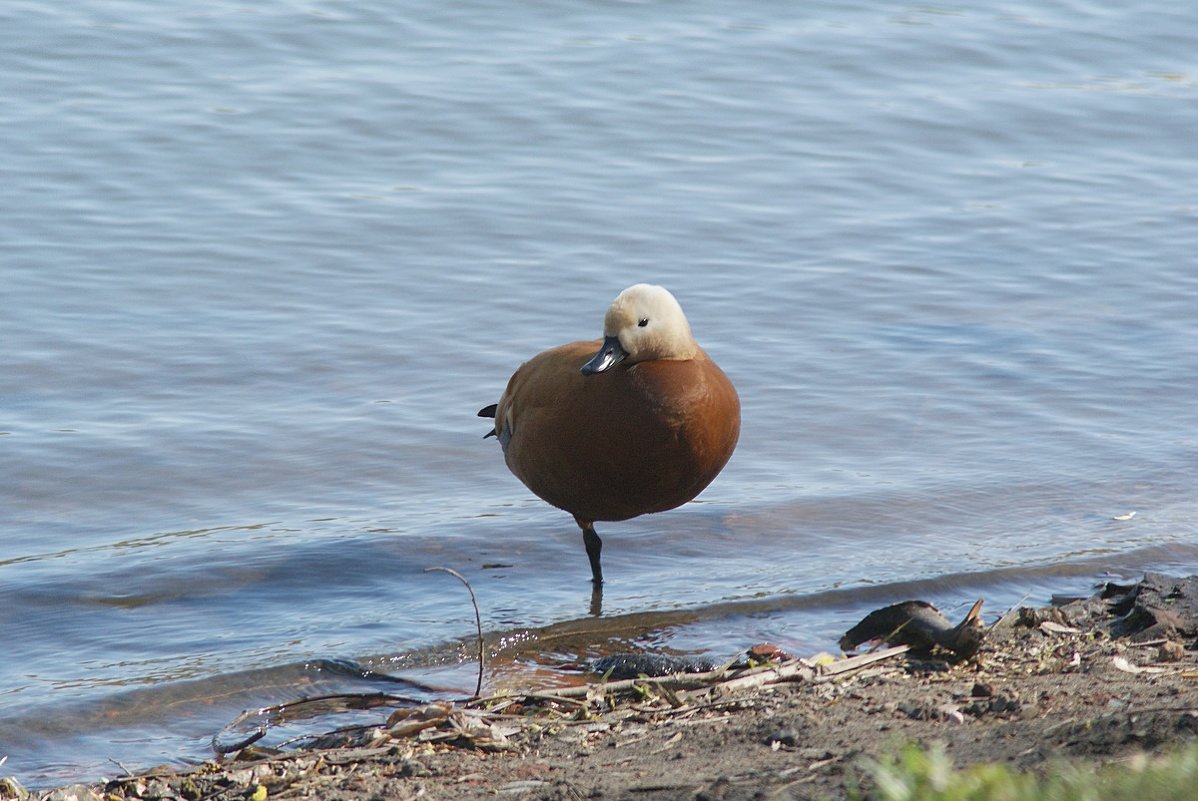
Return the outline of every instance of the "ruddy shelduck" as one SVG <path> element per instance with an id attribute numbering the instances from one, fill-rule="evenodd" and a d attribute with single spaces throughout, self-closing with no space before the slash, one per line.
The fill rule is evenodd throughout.
<path id="1" fill-rule="evenodd" d="M 595 586 L 602 585 L 601 540 L 594 530 L 595 521 L 618 521 L 678 507 L 696 497 L 720 472 L 732 454 L 740 434 L 740 398 L 726 375 L 696 342 L 681 307 L 671 293 L 658 285 L 636 284 L 620 293 L 605 314 L 603 340 L 572 342 L 540 353 L 516 369 L 497 403 L 482 409 L 478 415 L 496 419 L 492 434 L 499 438 L 508 468 L 538 497 L 573 515 L 582 532 Z"/>

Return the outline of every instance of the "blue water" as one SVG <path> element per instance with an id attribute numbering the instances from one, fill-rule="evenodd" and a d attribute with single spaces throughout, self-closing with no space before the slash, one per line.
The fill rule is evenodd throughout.
<path id="1" fill-rule="evenodd" d="M 985 595 L 989 613 L 1148 568 L 1198 569 L 1198 263 L 1198 95 L 1192 3 L 1003 2 L 948 5 L 715 3 L 191 3 L 16 0 L 0 7 L 0 177 L 0 643 L 0 751 L 6 771 L 32 786 L 112 774 L 116 767 L 205 759 L 210 736 L 243 709 L 332 688 L 374 687 L 320 660 L 380 667 L 469 693 L 472 667 L 453 645 L 474 626 L 461 586 L 427 566 L 454 566 L 473 582 L 499 659 L 489 682 L 530 680 L 545 631 L 586 625 L 591 609 L 587 562 L 573 521 L 534 498 L 508 473 L 476 410 L 496 399 L 512 369 L 543 347 L 599 335 L 603 311 L 620 288 L 644 280 L 676 293 L 699 340 L 738 385 L 745 419 L 738 453 L 699 501 L 667 514 L 606 526 L 604 615 L 634 643 L 726 654 L 763 639 L 803 651 L 828 648 L 867 608 L 914 594 L 956 611 Z"/>

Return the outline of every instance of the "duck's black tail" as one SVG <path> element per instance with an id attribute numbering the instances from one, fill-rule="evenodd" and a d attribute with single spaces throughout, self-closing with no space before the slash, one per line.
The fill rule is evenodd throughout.
<path id="1" fill-rule="evenodd" d="M 495 418 L 497 408 L 497 404 L 492 404 L 485 407 L 478 412 L 478 417 L 491 418 Z M 496 435 L 495 429 L 493 427 L 488 433 L 484 435 L 484 439 Z"/>

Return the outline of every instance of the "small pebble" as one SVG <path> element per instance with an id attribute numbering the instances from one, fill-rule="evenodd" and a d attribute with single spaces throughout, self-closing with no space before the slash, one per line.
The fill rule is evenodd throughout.
<path id="1" fill-rule="evenodd" d="M 772 661 L 777 662 L 789 659 L 789 656 L 777 646 L 771 643 L 760 643 L 751 647 L 748 652 L 750 658 L 759 663 Z"/>
<path id="2" fill-rule="evenodd" d="M 999 695 L 991 698 L 989 705 L 989 711 L 998 714 L 1003 714 L 1016 713 L 1020 711 L 1022 706 L 1020 700 L 1013 695 Z"/>
<path id="3" fill-rule="evenodd" d="M 1157 657 L 1157 661 L 1162 662 L 1177 662 L 1182 660 L 1185 655 L 1185 648 L 1181 643 L 1172 640 L 1168 640 L 1159 647 Z"/>
<path id="4" fill-rule="evenodd" d="M 767 745 L 775 745 L 792 747 L 798 744 L 799 738 L 799 734 L 795 729 L 785 728 L 776 731 L 767 736 L 764 740 Z"/>
<path id="5" fill-rule="evenodd" d="M 433 771 L 426 765 L 418 760 L 405 760 L 402 765 L 399 775 L 403 777 L 425 777 L 433 775 Z"/>

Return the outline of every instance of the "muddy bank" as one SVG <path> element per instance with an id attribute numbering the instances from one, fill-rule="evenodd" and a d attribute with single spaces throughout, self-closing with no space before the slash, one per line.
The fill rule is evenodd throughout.
<path id="1" fill-rule="evenodd" d="M 474 708 L 447 704 L 379 711 L 379 724 L 344 735 L 337 746 L 276 755 L 250 745 L 224 762 L 184 772 L 165 770 L 84 787 L 61 788 L 37 797 L 57 799 L 228 799 L 311 798 L 356 800 L 417 798 L 678 799 L 844 798 L 848 788 L 863 780 L 861 758 L 893 752 L 907 742 L 943 743 L 958 765 L 987 761 L 1036 770 L 1060 759 L 1113 761 L 1137 752 L 1162 750 L 1198 738 L 1198 578 L 1179 579 L 1150 574 L 1134 586 L 1105 585 L 1095 596 L 1046 609 L 1015 609 L 985 631 L 977 651 L 965 659 L 939 647 L 887 649 L 855 662 L 825 659 L 792 660 L 695 677 L 603 683 L 584 690 L 495 698 Z"/>

